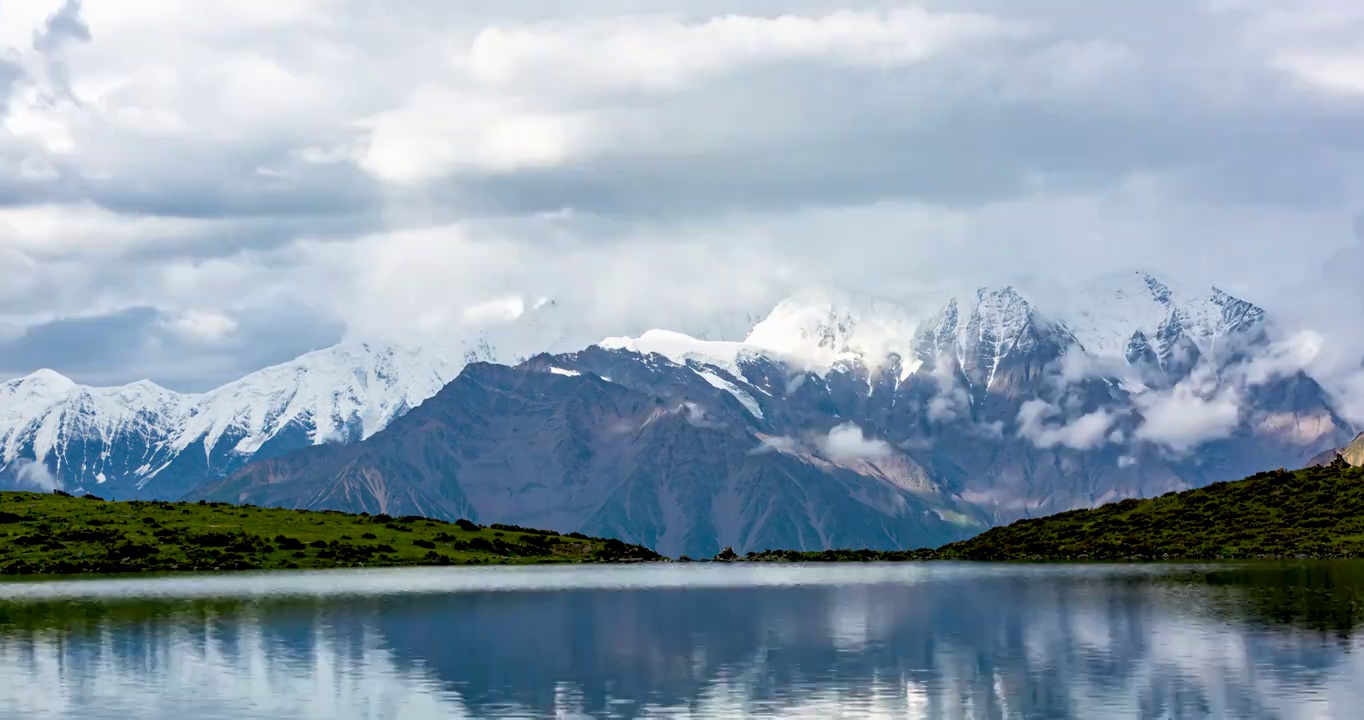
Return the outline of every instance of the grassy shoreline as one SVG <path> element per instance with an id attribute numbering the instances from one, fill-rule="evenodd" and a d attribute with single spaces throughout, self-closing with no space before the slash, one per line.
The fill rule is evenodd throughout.
<path id="1" fill-rule="evenodd" d="M 662 559 L 650 549 L 613 540 L 500 525 L 485 527 L 466 521 L 451 523 L 426 518 L 355 515 L 331 511 L 305 511 L 214 503 L 179 503 L 152 501 L 105 501 L 94 497 L 0 491 L 0 578 L 267 570 L 464 565 L 632 562 Z"/>
<path id="2" fill-rule="evenodd" d="M 117 502 L 58 494 L 0 492 L 0 579 L 199 572 L 473 565 L 641 562 L 667 560 L 650 549 L 613 540 L 500 525 L 485 527 L 463 520 L 453 523 L 413 516 L 399 518 L 233 505 L 225 503 Z M 974 538 L 937 548 L 895 551 L 851 550 L 802 551 L 774 550 L 739 555 L 728 549 L 703 562 L 897 562 L 942 560 L 1001 562 L 1180 562 L 1364 558 L 1364 470 L 1339 463 L 1295 471 L 1278 470 L 1151 499 L 1123 501 L 1088 510 L 1076 510 L 994 528 Z"/>
<path id="3" fill-rule="evenodd" d="M 1142 500 L 1130 499 L 1092 509 L 1074 510 L 993 528 L 975 537 L 933 549 L 882 552 L 866 550 L 838 550 L 818 552 L 769 551 L 742 558 L 752 562 L 890 562 L 940 560 L 1006 562 L 1145 562 L 1176 561 L 1350 559 L 1364 558 L 1364 469 L 1339 463 L 1295 471 L 1279 470 L 1259 473 L 1248 478 Z"/>

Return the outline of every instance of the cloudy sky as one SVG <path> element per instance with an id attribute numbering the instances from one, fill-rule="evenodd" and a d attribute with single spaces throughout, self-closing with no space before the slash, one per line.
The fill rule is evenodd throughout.
<path id="1" fill-rule="evenodd" d="M 606 329 L 762 306 L 799 287 L 829 285 L 895 297 L 926 285 L 964 286 L 1038 277 L 1064 281 L 1140 266 L 1180 282 L 1213 283 L 1268 307 L 1288 324 L 1317 327 L 1350 352 L 1364 350 L 1364 249 L 1364 5 L 1355 0 L 932 1 L 916 4 L 843 0 L 460 0 L 239 0 L 0 0 L 0 377 L 49 366 L 91 383 L 151 378 L 175 389 L 201 389 L 349 335 L 420 342 L 461 333 L 467 309 L 514 295 L 557 297 Z"/>

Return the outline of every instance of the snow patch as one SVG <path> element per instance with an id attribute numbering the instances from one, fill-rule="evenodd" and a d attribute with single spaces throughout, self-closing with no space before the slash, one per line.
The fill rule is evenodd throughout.
<path id="1" fill-rule="evenodd" d="M 694 370 L 701 377 L 714 387 L 726 391 L 735 397 L 751 415 L 758 419 L 764 418 L 761 408 L 754 398 L 733 383 L 711 372 L 702 370 Z"/>
<path id="2" fill-rule="evenodd" d="M 580 372 L 562 368 L 554 367 L 550 367 L 549 370 L 550 373 L 563 376 L 574 377 L 581 376 Z"/>
<path id="3" fill-rule="evenodd" d="M 735 374 L 741 374 L 738 361 L 743 357 L 757 354 L 760 350 L 737 342 L 701 340 L 681 333 L 665 330 L 654 329 L 646 332 L 637 338 L 615 337 L 602 340 L 597 345 L 605 349 L 623 350 L 643 355 L 658 354 L 677 364 L 686 365 L 690 360 L 702 365 L 712 365 Z"/>

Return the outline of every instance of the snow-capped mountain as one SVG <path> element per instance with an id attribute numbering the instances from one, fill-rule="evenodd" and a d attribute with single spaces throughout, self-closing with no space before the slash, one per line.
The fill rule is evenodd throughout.
<path id="1" fill-rule="evenodd" d="M 116 388 L 83 387 L 53 372 L 43 371 L 0 385 L 0 478 L 17 479 L 17 469 L 37 461 L 66 488 L 100 493 L 114 497 L 176 497 L 207 478 L 225 474 L 252 460 L 330 441 L 353 441 L 368 437 L 433 394 L 457 374 L 457 366 L 428 353 L 359 343 L 332 347 L 256 373 L 206 394 L 179 394 L 146 381 Z"/>
<path id="2" fill-rule="evenodd" d="M 839 293 L 809 292 L 782 301 L 741 339 L 712 340 L 663 329 L 605 339 L 577 352 L 537 355 L 513 369 L 477 364 L 396 425 L 356 445 L 256 463 L 201 490 L 217 500 L 454 516 L 613 535 L 670 553 L 711 554 L 726 544 L 742 551 L 771 547 L 898 546 L 967 536 L 993 523 L 1237 478 L 1266 468 L 1299 466 L 1321 450 L 1345 444 L 1354 434 L 1313 380 L 1290 366 L 1249 368 L 1273 349 L 1262 309 L 1217 290 L 1178 293 L 1149 275 L 1137 274 L 1074 292 L 1079 301 L 1056 301 L 1023 288 L 990 288 L 917 306 Z"/>
<path id="3" fill-rule="evenodd" d="M 180 497 L 205 481 L 211 497 L 249 502 L 401 512 L 464 513 L 490 520 L 611 534 L 699 554 L 718 542 L 748 549 L 781 542 L 813 547 L 836 541 L 881 545 L 943 539 L 1015 518 L 1194 486 L 1280 466 L 1294 467 L 1355 436 L 1320 387 L 1299 369 L 1258 360 L 1275 355 L 1264 310 L 1219 290 L 1177 290 L 1145 273 L 1131 273 L 1075 289 L 998 287 L 911 304 L 832 291 L 808 291 L 782 301 L 762 318 L 745 314 L 606 338 L 570 308 L 549 300 L 511 307 L 505 318 L 433 351 L 352 342 L 313 353 L 201 395 L 181 395 L 145 382 L 119 388 L 88 388 L 46 371 L 0 385 L 0 482 L 51 481 L 112 497 Z M 397 420 L 411 415 L 410 440 L 393 438 Z M 672 492 L 678 505 L 651 505 Z M 487 362 L 518 366 L 490 372 Z"/>
<path id="4" fill-rule="evenodd" d="M 432 347 L 411 348 L 352 340 L 259 371 L 207 393 L 180 394 L 145 381 L 114 388 L 84 387 L 48 369 L 0 385 L 0 487 L 45 484 L 117 498 L 136 497 L 176 498 L 205 480 L 225 475 L 251 461 L 280 455 L 313 445 L 356 442 L 368 438 L 440 390 L 469 362 L 517 363 L 546 350 L 562 352 L 583 347 L 598 336 L 552 299 L 510 303 L 503 318 L 470 327 L 465 335 Z"/>

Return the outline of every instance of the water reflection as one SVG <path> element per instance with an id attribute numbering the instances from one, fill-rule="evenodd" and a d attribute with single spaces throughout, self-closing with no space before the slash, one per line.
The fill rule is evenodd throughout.
<path id="1" fill-rule="evenodd" d="M 875 575 L 875 582 L 747 584 L 748 568 L 723 569 L 728 581 L 690 589 L 682 583 L 542 591 L 379 593 L 358 596 L 89 602 L 84 600 L 0 604 L 0 718 L 244 718 L 796 717 L 1093 718 L 1112 717 L 1357 718 L 1364 696 L 1364 664 L 1358 656 L 1360 565 L 1334 564 L 1110 574 L 1089 569 L 985 568 L 925 576 Z"/>

